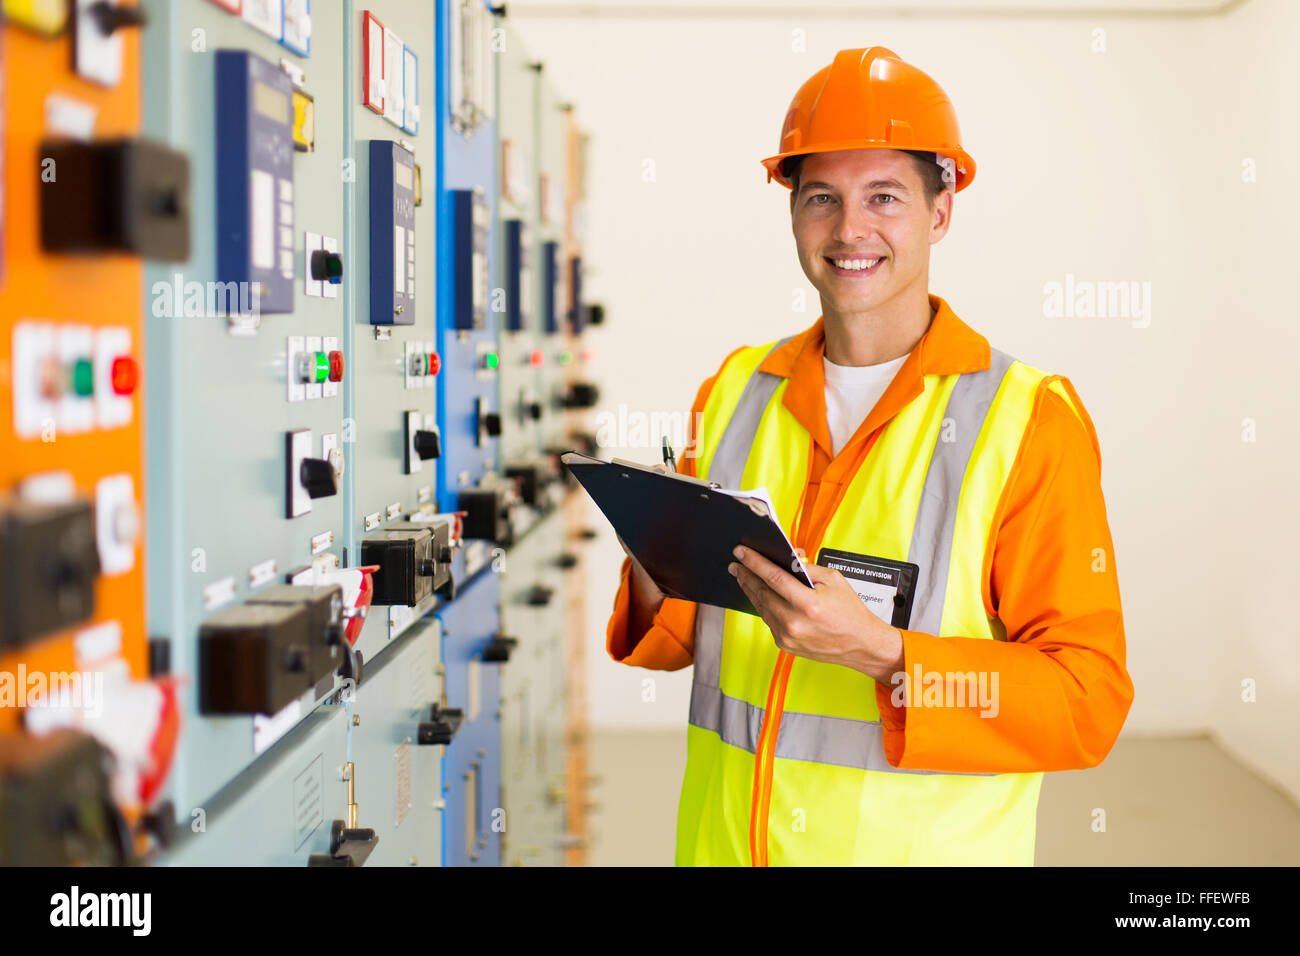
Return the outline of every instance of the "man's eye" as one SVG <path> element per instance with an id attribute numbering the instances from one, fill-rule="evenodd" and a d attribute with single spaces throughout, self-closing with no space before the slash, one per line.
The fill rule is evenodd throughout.
<path id="1" fill-rule="evenodd" d="M 879 194 L 875 197 L 878 199 L 883 199 L 896 200 L 896 197 L 890 194 Z M 892 203 L 881 203 L 884 204 L 893 204 Z"/>
<path id="2" fill-rule="evenodd" d="M 811 196 L 809 202 L 815 205 L 824 205 L 832 199 L 828 194 L 816 194 Z M 819 200 L 826 200 L 826 202 L 819 202 Z"/>

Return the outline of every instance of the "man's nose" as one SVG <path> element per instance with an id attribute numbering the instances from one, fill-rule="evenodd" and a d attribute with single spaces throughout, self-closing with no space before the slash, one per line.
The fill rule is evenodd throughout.
<path id="1" fill-rule="evenodd" d="M 872 230 L 871 218 L 867 209 L 863 205 L 852 203 L 843 203 L 835 224 L 832 235 L 836 242 L 846 245 L 857 244 L 868 238 Z"/>

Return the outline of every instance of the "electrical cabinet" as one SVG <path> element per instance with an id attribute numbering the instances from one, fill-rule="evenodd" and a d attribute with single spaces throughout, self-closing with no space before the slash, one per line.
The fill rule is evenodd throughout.
<path id="1" fill-rule="evenodd" d="M 3 200 L 0 206 L 0 474 L 0 672 L 7 680 L 6 705 L 0 708 L 0 859 L 8 864 L 133 862 L 153 844 L 146 824 L 173 752 L 163 726 L 176 715 L 160 703 L 156 720 L 126 721 L 122 714 L 145 694 L 158 703 L 168 692 L 151 681 L 151 656 L 144 610 L 147 526 L 142 393 L 146 368 L 143 332 L 143 259 L 171 260 L 189 243 L 188 164 L 183 153 L 141 135 L 141 18 L 134 7 L 100 11 L 83 4 L 6 4 L 0 62 Z M 76 682 L 102 681 L 101 720 L 85 719 L 89 701 Z M 155 750 L 157 775 L 137 763 L 138 741 Z M 38 708 L 29 678 L 39 677 L 49 695 Z"/>
<path id="2" fill-rule="evenodd" d="M 574 236 L 573 120 L 498 8 L 479 0 L 325 2 L 305 0 L 6 3 L 3 54 L 4 116 L 0 270 L 0 468 L 0 553 L 26 558 L 0 564 L 0 669 L 102 674 L 106 716 L 92 727 L 71 710 L 0 707 L 0 862 L 217 865 L 559 865 L 569 844 L 576 709 L 571 693 L 576 578 L 561 569 L 571 519 L 556 456 L 585 436 L 585 413 L 599 398 L 585 364 L 581 245 Z M 58 805 L 77 827 L 52 827 L 36 804 Z"/>
<path id="3" fill-rule="evenodd" d="M 243 4 L 243 16 L 205 0 L 145 0 L 143 120 L 146 131 L 189 156 L 190 245 L 184 261 L 147 268 L 144 317 L 150 376 L 147 404 L 150 495 L 148 621 L 180 683 L 181 733 L 169 789 L 180 824 L 242 773 L 263 763 L 281 737 L 322 708 L 355 670 L 356 658 L 332 633 L 343 623 L 315 624 L 315 609 L 272 604 L 278 588 L 357 563 L 347 550 L 345 511 L 349 457 L 356 437 L 347 407 L 353 370 L 348 313 L 356 280 L 344 217 L 346 158 L 342 130 L 348 86 L 341 57 L 349 26 L 332 4 L 296 4 Z M 256 844 L 245 847 L 242 863 L 263 863 Z"/>
<path id="4" fill-rule="evenodd" d="M 442 858 L 446 866 L 494 866 L 500 864 L 502 835 L 509 824 L 501 797 L 500 669 L 506 665 L 486 659 L 499 633 L 499 583 L 496 575 L 488 574 L 477 577 L 456 599 L 437 613 L 442 625 L 442 645 L 447 706 L 460 712 L 461 722 L 446 749 L 443 776 L 444 821 Z"/>

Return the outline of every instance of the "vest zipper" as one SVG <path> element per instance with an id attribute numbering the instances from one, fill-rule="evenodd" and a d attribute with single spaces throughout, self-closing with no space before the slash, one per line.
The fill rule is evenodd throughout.
<path id="1" fill-rule="evenodd" d="M 770 804 L 774 763 L 775 742 L 782 714 L 794 656 L 784 651 L 779 651 L 770 681 L 763 722 L 758 741 L 752 790 L 750 840 L 751 866 L 768 866 L 768 839 Z M 792 530 L 791 540 L 797 541 L 797 530 L 802 530 L 803 510 L 811 476 L 813 448 L 810 438 L 809 470 L 796 514 L 796 525 Z M 858 467 L 864 464 L 885 426 L 881 425 L 869 436 Z M 851 481 L 851 477 L 842 481 L 837 489 L 831 510 L 832 516 L 838 508 Z M 810 559 L 815 561 L 815 548 Z"/>

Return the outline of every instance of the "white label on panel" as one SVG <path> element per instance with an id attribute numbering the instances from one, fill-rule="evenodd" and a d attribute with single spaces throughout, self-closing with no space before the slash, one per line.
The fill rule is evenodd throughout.
<path id="1" fill-rule="evenodd" d="M 75 636 L 75 662 L 78 669 L 89 670 L 121 655 L 122 630 L 120 622 L 113 620 L 85 629 Z"/>
<path id="2" fill-rule="evenodd" d="M 45 99 L 45 123 L 47 132 L 86 142 L 93 137 L 97 114 L 96 108 L 89 104 L 58 93 L 52 93 Z"/>
<path id="3" fill-rule="evenodd" d="M 336 298 L 339 293 L 339 288 L 336 284 L 326 281 L 322 281 L 322 286 L 323 296 L 327 298 Z M 324 237 L 322 243 L 324 250 L 337 253 L 338 249 L 338 241 L 330 237 Z"/>
<path id="4" fill-rule="evenodd" d="M 299 356 L 305 351 L 304 338 L 300 336 L 287 336 L 286 357 L 287 389 L 287 400 L 291 402 L 302 401 L 306 398 L 306 387 L 301 378 Z"/>
<path id="5" fill-rule="evenodd" d="M 294 700 L 274 716 L 253 715 L 253 749 L 255 754 L 262 752 L 294 726 L 301 716 L 302 707 L 300 700 Z"/>
<path id="6" fill-rule="evenodd" d="M 235 582 L 233 577 L 227 577 L 205 587 L 203 591 L 203 603 L 205 611 L 210 611 L 227 603 L 233 599 L 235 591 Z"/>
<path id="7" fill-rule="evenodd" d="M 295 51 L 304 52 L 309 49 L 309 40 L 311 29 L 311 21 L 308 12 L 309 0 L 284 0 L 283 42 Z"/>
<path id="8" fill-rule="evenodd" d="M 404 48 L 403 57 L 403 80 L 405 111 L 403 125 L 409 132 L 416 132 L 418 127 L 418 63 L 415 53 L 408 48 Z"/>
<path id="9" fill-rule="evenodd" d="M 282 13 L 281 0 L 244 0 L 243 7 L 243 19 L 254 27 L 277 41 L 281 39 L 282 21 Z"/>
<path id="10" fill-rule="evenodd" d="M 139 532 L 139 512 L 134 493 L 133 477 L 124 473 L 101 478 L 96 485 L 95 519 L 97 544 L 102 574 L 106 576 L 118 575 L 131 570 L 135 564 L 135 548 Z"/>
<path id="11" fill-rule="evenodd" d="M 45 431 L 52 438 L 57 436 L 55 418 L 55 405 L 48 395 L 44 380 L 58 375 L 61 370 L 58 362 L 54 326 L 44 323 L 20 322 L 13 329 L 13 349 L 12 356 L 14 431 L 19 438 L 37 438 Z"/>
<path id="12" fill-rule="evenodd" d="M 312 232 L 305 232 L 304 249 L 304 270 L 305 278 L 304 293 L 310 297 L 322 297 L 322 280 L 314 279 L 312 274 L 313 252 L 322 249 L 322 239 L 320 235 Z"/>
<path id="13" fill-rule="evenodd" d="M 387 28 L 384 32 L 385 39 L 384 70 L 385 104 L 384 117 L 399 126 L 402 124 L 404 115 L 403 64 L 403 42 Z"/>
<path id="14" fill-rule="evenodd" d="M 270 582 L 275 578 L 277 566 L 275 559 L 268 559 L 251 567 L 248 573 L 250 588 L 258 588 Z"/>
<path id="15" fill-rule="evenodd" d="M 275 218 L 274 177 L 271 173 L 256 169 L 251 171 L 251 218 L 252 222 L 251 255 L 253 267 L 259 269 L 271 269 L 275 267 Z"/>
<path id="16" fill-rule="evenodd" d="M 122 30 L 107 32 L 101 27 L 99 19 L 91 8 L 97 5 L 102 0 L 77 0 L 74 51 L 76 72 L 84 78 L 109 87 L 117 86 L 121 77 L 123 53 Z"/>
<path id="17" fill-rule="evenodd" d="M 394 294 L 405 294 L 405 261 L 406 229 L 398 224 L 394 228 Z"/>

